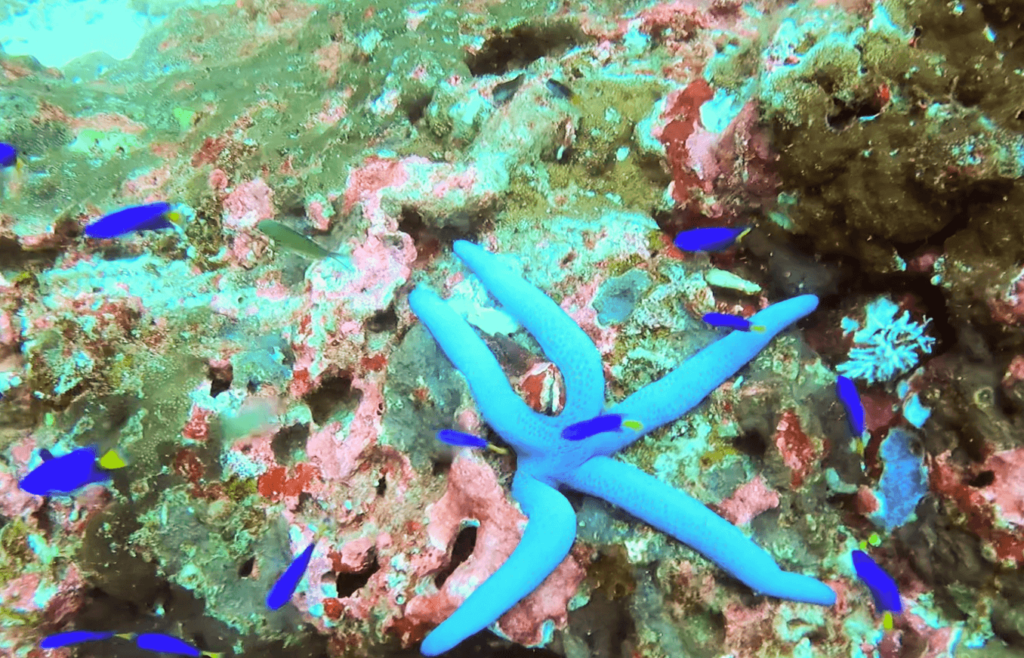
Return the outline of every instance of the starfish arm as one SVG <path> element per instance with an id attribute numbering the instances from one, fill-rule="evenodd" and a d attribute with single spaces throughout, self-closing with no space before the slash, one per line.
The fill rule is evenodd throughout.
<path id="1" fill-rule="evenodd" d="M 431 290 L 424 286 L 418 286 L 409 296 L 410 307 L 431 333 L 454 366 L 466 378 L 482 414 L 489 424 L 505 439 L 519 431 L 524 418 L 532 418 L 535 414 L 515 392 L 492 352 L 465 320 Z"/>
<path id="2" fill-rule="evenodd" d="M 644 434 L 662 425 L 675 421 L 756 356 L 774 337 L 788 326 L 814 311 L 818 304 L 818 297 L 811 295 L 804 295 L 771 305 L 749 318 L 753 324 L 765 326 L 765 332 L 735 331 L 706 347 L 659 380 L 646 386 L 613 407 L 610 411 L 642 422 Z M 615 439 L 602 453 L 609 454 L 626 446 L 638 438 L 639 434 L 634 432 L 624 432 L 620 436 L 608 435 L 610 439 Z"/>
<path id="3" fill-rule="evenodd" d="M 769 554 L 747 537 L 736 527 L 706 507 L 703 503 L 632 466 L 604 456 L 597 456 L 580 466 L 563 480 L 566 485 L 581 492 L 601 498 L 615 505 L 693 548 L 727 572 L 759 593 L 799 602 L 832 605 L 836 598 L 835 592 L 825 584 L 811 577 L 783 571 Z"/>
<path id="4" fill-rule="evenodd" d="M 426 656 L 435 656 L 451 649 L 465 639 L 488 626 L 539 586 L 567 555 L 575 539 L 576 529 L 576 517 L 571 505 L 564 496 L 552 487 L 518 471 L 513 482 L 512 492 L 528 519 L 521 541 L 503 565 L 481 584 L 459 607 L 454 613 L 426 636 L 421 645 L 421 653 Z"/>
<path id="5" fill-rule="evenodd" d="M 454 251 L 482 282 L 484 286 L 535 338 L 548 358 L 557 365 L 565 382 L 566 392 L 566 404 L 563 413 L 564 419 L 572 422 L 598 415 L 604 408 L 604 377 L 600 354 L 588 336 L 551 298 L 506 267 L 495 255 L 472 243 L 462 240 L 454 242 Z"/>

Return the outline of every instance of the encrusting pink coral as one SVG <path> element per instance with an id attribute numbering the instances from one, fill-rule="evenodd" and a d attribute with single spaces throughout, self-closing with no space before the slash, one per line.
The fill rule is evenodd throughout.
<path id="1" fill-rule="evenodd" d="M 443 497 L 428 508 L 429 522 L 427 528 L 430 544 L 414 562 L 417 571 L 428 573 L 441 569 L 448 561 L 448 552 L 465 523 L 475 521 L 479 523 L 474 551 L 446 580 L 439 592 L 415 596 L 406 606 L 405 614 L 409 623 L 425 630 L 438 624 L 450 615 L 479 583 L 496 571 L 520 541 L 526 518 L 508 499 L 492 468 L 477 455 L 463 451 L 455 459 L 449 472 L 447 489 Z M 574 552 L 569 554 L 539 588 L 500 618 L 497 624 L 504 635 L 521 644 L 538 646 L 542 639 L 544 621 L 552 620 L 559 629 L 567 623 L 567 606 L 585 576 L 585 565 L 578 554 Z"/>

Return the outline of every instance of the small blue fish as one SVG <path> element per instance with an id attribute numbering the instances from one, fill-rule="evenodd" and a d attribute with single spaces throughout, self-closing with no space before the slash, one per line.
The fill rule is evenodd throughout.
<path id="1" fill-rule="evenodd" d="M 573 441 L 579 441 L 604 432 L 619 431 L 624 427 L 638 431 L 642 429 L 642 425 L 639 421 L 627 420 L 620 414 L 603 414 L 591 419 L 572 424 L 561 431 L 561 437 L 566 440 Z"/>
<path id="2" fill-rule="evenodd" d="M 176 222 L 181 221 L 181 214 L 171 210 L 171 205 L 163 201 L 126 208 L 107 215 L 85 227 L 85 236 L 92 238 L 113 238 L 132 232 L 158 230 L 174 228 Z"/>
<path id="3" fill-rule="evenodd" d="M 488 449 L 498 454 L 507 454 L 507 450 L 492 444 L 480 437 L 459 431 L 447 429 L 442 429 L 437 432 L 437 439 L 449 445 L 460 447 L 468 447 L 478 449 Z"/>
<path id="4" fill-rule="evenodd" d="M 97 449 L 91 446 L 78 449 L 59 457 L 54 457 L 46 450 L 39 452 L 44 462 L 28 473 L 19 485 L 22 490 L 35 495 L 45 496 L 55 494 L 68 494 L 89 484 L 103 482 L 109 479 L 108 470 L 125 467 L 125 462 L 116 451 L 110 450 L 97 460 Z"/>
<path id="5" fill-rule="evenodd" d="M 437 432 L 437 439 L 447 444 L 458 447 L 466 447 L 482 449 L 488 447 L 488 443 L 485 439 L 466 433 L 449 429 L 442 429 Z"/>
<path id="6" fill-rule="evenodd" d="M 10 144 L 0 142 L 0 168 L 20 167 L 20 161 L 16 147 Z"/>
<path id="7" fill-rule="evenodd" d="M 704 251 L 713 252 L 722 251 L 728 249 L 750 232 L 750 227 L 737 228 L 717 227 L 699 228 L 679 233 L 674 240 L 674 245 L 682 251 L 695 252 Z"/>
<path id="8" fill-rule="evenodd" d="M 0 142 L 0 199 L 4 198 L 4 195 L 7 181 L 6 170 L 13 167 L 15 170 L 15 181 L 20 180 L 22 172 L 22 160 L 19 156 L 17 149 L 13 145 Z"/>
<path id="9" fill-rule="evenodd" d="M 204 655 L 218 657 L 219 653 L 201 651 L 180 639 L 170 635 L 159 633 L 143 633 L 141 634 L 117 634 L 122 638 L 135 641 L 136 646 L 141 649 L 158 653 L 165 653 L 189 656 L 196 658 Z"/>
<path id="10" fill-rule="evenodd" d="M 59 633 L 46 637 L 41 641 L 39 646 L 44 649 L 50 649 L 64 647 L 86 642 L 104 640 L 114 636 L 114 632 L 102 632 L 82 630 L 76 630 Z"/>
<path id="11" fill-rule="evenodd" d="M 844 376 L 838 376 L 836 386 L 837 395 L 840 401 L 846 410 L 849 426 L 854 435 L 859 436 L 865 431 L 865 412 L 855 383 L 850 379 Z"/>
<path id="12" fill-rule="evenodd" d="M 869 556 L 861 550 L 853 550 L 852 559 L 857 575 L 868 587 L 872 594 L 877 612 L 883 613 L 883 626 L 889 631 L 892 627 L 892 613 L 902 613 L 902 606 L 897 585 L 890 575 L 883 569 Z"/>
<path id="13" fill-rule="evenodd" d="M 310 543 L 304 551 L 298 556 L 293 561 L 272 587 L 266 598 L 266 606 L 272 610 L 277 610 L 284 606 L 291 598 L 302 578 L 309 564 L 315 545 L 315 541 Z"/>
<path id="14" fill-rule="evenodd" d="M 752 324 L 748 319 L 735 315 L 719 313 L 707 313 L 702 316 L 702 320 L 706 323 L 712 326 L 729 328 L 747 332 L 751 331 L 756 332 L 763 332 L 766 330 L 765 326 Z"/>

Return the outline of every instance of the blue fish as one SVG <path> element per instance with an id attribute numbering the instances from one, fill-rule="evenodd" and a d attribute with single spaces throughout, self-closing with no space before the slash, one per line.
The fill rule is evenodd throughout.
<path id="1" fill-rule="evenodd" d="M 674 245 L 682 251 L 693 252 L 705 251 L 712 252 L 722 251 L 731 247 L 745 236 L 750 231 L 750 227 L 735 228 L 721 227 L 691 229 L 680 233 L 674 239 Z"/>
<path id="2" fill-rule="evenodd" d="M 180 639 L 170 635 L 159 633 L 143 633 L 141 634 L 119 634 L 118 637 L 135 641 L 136 646 L 141 649 L 158 653 L 165 653 L 189 656 L 196 658 L 205 655 L 219 657 L 219 653 L 201 651 Z"/>
<path id="3" fill-rule="evenodd" d="M 302 578 L 309 564 L 315 545 L 315 541 L 310 543 L 304 551 L 298 556 L 293 561 L 272 587 L 266 598 L 266 606 L 272 610 L 277 610 L 284 606 L 291 598 Z"/>
<path id="4" fill-rule="evenodd" d="M 76 490 L 89 484 L 103 482 L 109 479 L 108 470 L 125 467 L 125 462 L 116 451 L 110 450 L 97 460 L 97 449 L 93 446 L 78 449 L 59 457 L 53 457 L 46 449 L 40 452 L 44 462 L 31 471 L 18 483 L 21 489 L 34 495 L 45 496 L 55 494 L 69 494 Z"/>
<path id="5" fill-rule="evenodd" d="M 15 180 L 20 180 L 22 172 L 22 160 L 19 156 L 17 149 L 13 145 L 0 142 L 0 199 L 4 198 L 7 179 L 5 170 L 13 167 L 15 170 Z"/>
<path id="6" fill-rule="evenodd" d="M 872 594 L 877 612 L 883 613 L 884 620 L 883 624 L 887 630 L 892 628 L 892 613 L 902 613 L 902 606 L 897 585 L 890 575 L 883 569 L 869 556 L 861 550 L 854 550 L 852 554 L 853 565 L 858 576 L 868 587 Z"/>
<path id="7" fill-rule="evenodd" d="M 86 642 L 104 640 L 114 636 L 114 632 L 102 632 L 82 630 L 75 630 L 54 634 L 43 639 L 40 643 L 40 648 L 49 649 L 64 647 Z"/>
<path id="8" fill-rule="evenodd" d="M 85 236 L 92 238 L 113 238 L 132 232 L 168 229 L 173 228 L 181 218 L 180 214 L 171 210 L 171 205 L 163 201 L 126 208 L 107 215 L 85 227 Z"/>
<path id="9" fill-rule="evenodd" d="M 844 376 L 837 376 L 836 392 L 839 399 L 846 411 L 848 422 L 851 430 L 856 436 L 860 436 L 865 430 L 865 412 L 855 383 L 850 379 Z"/>
<path id="10" fill-rule="evenodd" d="M 638 431 L 642 428 L 642 424 L 633 420 L 625 420 L 621 414 L 603 414 L 591 419 L 572 424 L 561 431 L 561 437 L 566 440 L 573 441 L 579 441 L 604 432 L 619 431 L 624 427 Z"/>
<path id="11" fill-rule="evenodd" d="M 763 332 L 766 330 L 765 326 L 752 324 L 748 319 L 734 315 L 719 313 L 705 313 L 702 318 L 704 322 L 712 326 L 729 328 L 747 332 L 751 331 L 758 332 Z"/>
<path id="12" fill-rule="evenodd" d="M 17 148 L 10 144 L 0 142 L 0 168 L 18 167 L 20 164 Z"/>
<path id="13" fill-rule="evenodd" d="M 442 429 L 437 432 L 437 439 L 447 444 L 458 447 L 483 448 L 487 448 L 489 444 L 486 440 L 480 437 L 459 431 L 448 429 Z"/>
<path id="14" fill-rule="evenodd" d="M 447 429 L 442 429 L 437 432 L 437 439 L 449 445 L 460 447 L 467 447 L 481 449 L 487 449 L 498 454 L 504 455 L 508 453 L 507 449 L 492 444 L 480 437 L 459 431 Z"/>

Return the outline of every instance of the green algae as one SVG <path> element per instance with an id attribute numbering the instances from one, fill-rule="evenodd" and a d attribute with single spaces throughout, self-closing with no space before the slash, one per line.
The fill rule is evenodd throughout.
<path id="1" fill-rule="evenodd" d="M 27 524 L 20 519 L 12 519 L 0 528 L 0 587 L 21 573 L 22 573 L 26 566 L 32 563 L 34 555 L 28 541 L 31 531 Z"/>
<path id="2" fill-rule="evenodd" d="M 257 481 L 252 478 L 242 478 L 233 475 L 224 481 L 224 487 L 225 493 L 230 500 L 236 503 L 240 503 L 249 496 L 253 496 L 257 494 Z"/>
<path id="3" fill-rule="evenodd" d="M 614 601 L 630 596 L 636 590 L 636 581 L 634 575 L 634 568 L 624 547 L 620 545 L 611 545 L 601 549 L 597 559 L 592 562 L 587 570 L 587 579 L 593 582 L 594 591 L 602 593 L 608 601 Z"/>
<path id="4" fill-rule="evenodd" d="M 1002 40 L 993 43 L 984 37 L 986 26 L 984 3 L 959 3 L 960 11 L 953 13 L 949 5 L 895 0 L 884 5 L 893 19 L 877 10 L 868 30 L 852 30 L 844 37 L 826 35 L 813 46 L 799 64 L 771 77 L 773 86 L 764 91 L 768 116 L 775 119 L 785 189 L 798 192 L 799 202 L 790 214 L 795 232 L 810 235 L 819 252 L 854 256 L 868 271 L 893 272 L 899 269 L 898 250 L 908 243 L 947 238 L 958 259 L 989 272 L 1024 257 L 1019 236 L 1024 228 L 1019 213 L 999 223 L 1007 239 L 992 243 L 991 222 L 975 218 L 1006 206 L 1005 194 L 1021 186 L 1019 103 L 1010 99 L 1024 97 L 1024 76 L 1008 73 L 999 65 Z M 985 234 L 986 249 L 969 248 L 979 231 Z M 880 88 L 893 97 L 888 107 L 877 101 Z M 858 114 L 878 114 L 869 120 L 856 120 Z M 914 25 L 921 37 L 910 41 Z M 960 296 L 973 284 L 962 284 Z"/>
<path id="5" fill-rule="evenodd" d="M 0 623 L 5 627 L 14 627 L 21 626 L 36 629 L 41 628 L 45 623 L 46 618 L 44 611 L 40 611 L 24 612 L 16 610 L 9 606 L 0 606 Z"/>

